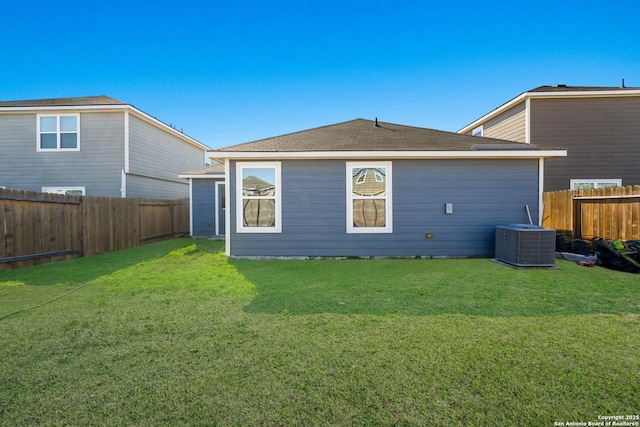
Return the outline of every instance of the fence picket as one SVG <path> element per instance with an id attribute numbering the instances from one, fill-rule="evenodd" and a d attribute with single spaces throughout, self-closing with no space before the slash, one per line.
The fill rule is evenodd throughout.
<path id="1" fill-rule="evenodd" d="M 631 207 L 632 217 L 631 236 L 640 236 L 640 203 L 632 203 L 632 209 Z M 633 186 L 632 194 L 640 194 L 640 185 L 635 185 L 637 186 Z"/>

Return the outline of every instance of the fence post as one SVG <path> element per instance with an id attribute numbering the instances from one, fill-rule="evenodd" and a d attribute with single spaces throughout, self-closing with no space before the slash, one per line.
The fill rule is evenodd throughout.
<path id="1" fill-rule="evenodd" d="M 571 204 L 572 208 L 572 227 L 571 231 L 572 233 L 572 237 L 579 239 L 582 237 L 582 207 L 580 199 L 575 199 L 572 194 L 572 200 Z"/>
<path id="2" fill-rule="evenodd" d="M 172 238 L 175 237 L 175 216 L 174 218 L 175 201 L 172 201 L 170 207 L 170 214 L 171 232 L 171 236 Z"/>

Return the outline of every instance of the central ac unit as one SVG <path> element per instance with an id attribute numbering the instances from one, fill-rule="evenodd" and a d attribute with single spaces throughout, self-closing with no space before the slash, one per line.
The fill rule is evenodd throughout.
<path id="1" fill-rule="evenodd" d="M 555 266 L 555 230 L 535 225 L 523 224 L 513 224 L 508 226 L 500 226 L 496 227 L 495 238 L 495 256 L 496 260 L 511 264 L 516 266 L 531 267 Z"/>

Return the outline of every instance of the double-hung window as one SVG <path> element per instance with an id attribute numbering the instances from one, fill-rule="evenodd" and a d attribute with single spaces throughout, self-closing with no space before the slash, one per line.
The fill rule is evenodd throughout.
<path id="1" fill-rule="evenodd" d="M 37 116 L 37 132 L 38 136 L 37 147 L 37 151 L 79 151 L 79 114 L 49 115 L 42 114 Z"/>
<path id="2" fill-rule="evenodd" d="M 347 162 L 347 233 L 392 233 L 392 223 L 392 162 Z"/>
<path id="3" fill-rule="evenodd" d="M 236 167 L 237 225 L 237 232 L 268 233 L 280 233 L 282 229 L 281 208 L 281 183 L 280 179 L 281 173 L 280 162 L 238 162 Z"/>

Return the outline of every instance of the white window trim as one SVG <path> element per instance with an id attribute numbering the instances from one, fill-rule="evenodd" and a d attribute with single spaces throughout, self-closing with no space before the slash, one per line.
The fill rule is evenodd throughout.
<path id="1" fill-rule="evenodd" d="M 81 191 L 83 196 L 86 195 L 86 187 L 71 187 L 59 186 L 57 187 L 42 187 L 42 192 L 47 193 L 66 194 L 66 191 Z"/>
<path id="2" fill-rule="evenodd" d="M 36 137 L 36 146 L 37 152 L 50 152 L 73 151 L 80 151 L 80 113 L 52 113 L 50 114 L 37 114 L 36 124 L 37 128 Z M 57 148 L 41 148 L 41 138 L 40 121 L 41 117 L 56 117 L 57 121 Z M 76 132 L 77 138 L 77 144 L 76 148 L 61 148 L 61 133 L 69 133 L 67 132 L 61 132 L 60 127 L 60 116 L 69 116 L 76 117 L 76 122 L 77 128 Z"/>
<path id="3" fill-rule="evenodd" d="M 364 161 L 362 162 L 346 162 L 346 201 L 347 215 L 346 230 L 348 234 L 375 233 L 393 233 L 393 213 L 392 192 L 392 161 Z M 385 227 L 353 227 L 353 179 L 352 170 L 355 168 L 379 168 L 382 167 L 386 168 L 386 179 L 385 214 Z"/>
<path id="4" fill-rule="evenodd" d="M 474 136 L 482 137 L 484 133 L 484 130 L 483 125 L 480 125 L 472 130 L 471 135 Z"/>
<path id="5" fill-rule="evenodd" d="M 575 190 L 576 184 L 590 184 L 588 183 L 594 184 L 594 189 L 600 188 L 596 185 L 599 183 L 616 184 L 617 188 L 622 186 L 622 179 L 570 179 L 570 189 Z"/>
<path id="6" fill-rule="evenodd" d="M 236 162 L 236 189 L 235 193 L 236 197 L 236 233 L 282 233 L 282 215 L 281 200 L 282 196 L 281 173 L 281 162 Z M 275 168 L 275 227 L 245 227 L 242 219 L 244 214 L 243 210 L 242 179 L 242 171 L 246 168 Z"/>

